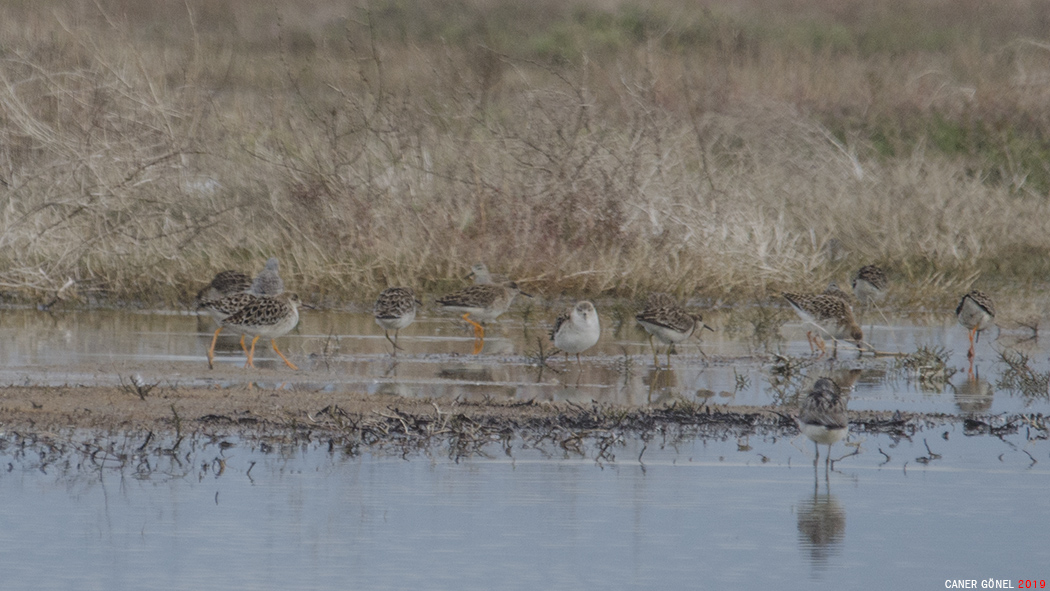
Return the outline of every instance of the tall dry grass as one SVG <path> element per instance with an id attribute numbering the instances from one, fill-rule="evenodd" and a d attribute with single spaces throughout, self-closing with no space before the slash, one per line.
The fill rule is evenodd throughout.
<path id="1" fill-rule="evenodd" d="M 1044 281 L 1048 268 L 1048 187 L 1050 56 L 1047 1 L 1030 3 L 1022 16 L 972 1 L 856 2 L 745 0 L 706 6 L 670 0 L 651 5 L 483 0 L 473 3 L 427 3 L 412 12 L 399 3 L 108 0 L 63 2 L 12 2 L 0 35 L 0 287 L 9 297 L 41 298 L 74 277 L 81 292 L 103 301 L 183 302 L 215 271 L 226 268 L 258 269 L 269 255 L 280 256 L 287 283 L 321 301 L 365 300 L 390 283 L 440 291 L 478 259 L 546 294 L 630 295 L 656 288 L 732 302 L 764 297 L 776 289 L 819 286 L 873 260 L 888 267 L 903 296 L 943 305 L 972 284 L 1027 286 Z"/>

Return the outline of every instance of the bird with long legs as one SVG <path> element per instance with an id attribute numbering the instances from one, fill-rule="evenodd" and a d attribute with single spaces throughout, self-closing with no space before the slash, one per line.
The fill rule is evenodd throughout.
<path id="1" fill-rule="evenodd" d="M 833 355 L 837 353 L 837 340 L 846 339 L 855 342 L 859 348 L 863 338 L 863 332 L 853 316 L 851 307 L 838 296 L 823 294 L 808 294 L 784 292 L 783 296 L 802 320 L 815 326 L 834 340 L 834 348 Z M 807 331 L 807 337 L 812 351 L 819 349 L 822 355 L 826 354 L 826 346 L 822 335 L 814 336 L 812 331 Z"/>
<path id="2" fill-rule="evenodd" d="M 970 372 L 972 376 L 975 353 L 975 345 L 979 340 L 980 333 L 994 325 L 995 317 L 995 306 L 993 300 L 983 292 L 975 289 L 970 291 L 961 298 L 955 312 L 959 323 L 969 330 L 969 346 L 967 357 L 970 364 Z"/>
<path id="3" fill-rule="evenodd" d="M 299 323 L 299 307 L 307 308 L 295 293 L 285 292 L 275 296 L 256 297 L 239 310 L 229 316 L 222 321 L 223 326 L 240 333 L 253 337 L 245 367 L 254 367 L 254 354 L 257 341 L 261 338 L 269 338 L 273 349 L 289 368 L 295 370 L 299 369 L 277 348 L 276 339 L 290 332 Z"/>
<path id="4" fill-rule="evenodd" d="M 508 310 L 514 299 L 519 294 L 528 297 L 532 296 L 522 291 L 514 281 L 503 284 L 477 284 L 441 297 L 435 301 L 446 310 L 462 315 L 462 319 L 473 327 L 475 337 L 473 354 L 479 354 L 483 348 L 485 332 L 483 323 L 493 321 Z"/>
<path id="5" fill-rule="evenodd" d="M 658 357 L 653 339 L 655 338 L 668 346 L 667 351 L 667 367 L 671 365 L 670 356 L 675 344 L 682 342 L 694 335 L 699 336 L 699 329 L 715 330 L 703 323 L 701 314 L 692 314 L 683 309 L 671 298 L 665 294 L 652 294 L 647 301 L 647 307 L 643 311 L 636 315 L 636 320 L 649 335 L 649 340 L 654 358 L 654 366 L 659 367 Z"/>
<path id="6" fill-rule="evenodd" d="M 838 385 L 829 378 L 821 378 L 814 385 L 812 389 L 803 399 L 797 421 L 800 431 L 809 439 L 814 442 L 816 454 L 814 464 L 819 460 L 819 445 L 828 445 L 828 453 L 826 457 L 826 464 L 830 463 L 830 451 L 833 444 L 846 436 L 849 422 L 845 399 Z"/>
<path id="7" fill-rule="evenodd" d="M 208 352 L 209 368 L 213 369 L 214 352 L 219 335 L 225 327 L 222 321 L 259 297 L 275 296 L 284 292 L 284 286 L 279 274 L 279 265 L 277 257 L 271 257 L 266 263 L 263 270 L 253 279 L 242 272 L 230 270 L 223 271 L 216 274 L 210 283 L 197 294 L 196 299 L 198 310 L 204 310 L 211 316 L 218 326 L 215 331 Z M 242 332 L 239 342 L 245 354 L 249 354 L 245 341 L 245 336 Z"/>
<path id="8" fill-rule="evenodd" d="M 413 323 L 416 317 L 417 307 L 423 305 L 416 298 L 412 290 L 404 287 L 393 287 L 386 289 L 380 293 L 373 307 L 373 312 L 376 323 L 383 328 L 386 339 L 390 342 L 393 347 L 392 355 L 396 356 L 401 347 L 397 343 L 400 330 L 407 327 Z M 389 335 L 390 330 L 396 334 L 392 340 Z"/>

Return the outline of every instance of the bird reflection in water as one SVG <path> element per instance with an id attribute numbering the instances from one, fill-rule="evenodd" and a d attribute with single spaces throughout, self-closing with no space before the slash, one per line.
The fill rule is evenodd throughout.
<path id="1" fill-rule="evenodd" d="M 648 386 L 648 392 L 647 403 L 651 405 L 654 404 L 660 404 L 675 399 L 679 394 L 679 386 L 677 373 L 669 367 L 665 368 L 656 367 L 650 370 L 645 378 L 643 378 L 643 383 Z"/>
<path id="2" fill-rule="evenodd" d="M 991 409 L 994 392 L 992 386 L 988 381 L 980 378 L 979 371 L 973 376 L 969 376 L 962 384 L 951 386 L 954 391 L 955 402 L 960 412 L 973 414 L 986 413 Z"/>
<path id="3" fill-rule="evenodd" d="M 828 471 L 824 472 L 825 493 L 820 493 L 819 472 L 815 465 L 814 470 L 814 489 L 811 497 L 807 496 L 800 500 L 797 506 L 799 540 L 800 546 L 804 552 L 808 552 L 811 567 L 816 571 L 826 571 L 830 559 L 840 554 L 844 538 L 846 523 L 846 512 L 836 498 L 831 494 L 828 479 Z"/>
<path id="4" fill-rule="evenodd" d="M 468 364 L 458 364 L 441 367 L 438 372 L 437 377 L 441 379 L 474 382 L 490 382 L 494 381 L 493 370 L 491 366 L 479 363 L 472 363 Z"/>
<path id="5" fill-rule="evenodd" d="M 840 390 L 846 395 L 853 390 L 855 386 L 864 371 L 857 368 L 848 368 L 846 369 L 839 369 L 835 370 L 830 373 L 830 379 L 839 386 Z"/>

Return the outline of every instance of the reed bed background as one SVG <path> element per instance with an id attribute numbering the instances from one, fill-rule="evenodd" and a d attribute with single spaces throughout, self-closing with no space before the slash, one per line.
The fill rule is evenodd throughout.
<path id="1" fill-rule="evenodd" d="M 765 297 L 779 288 L 816 289 L 872 261 L 888 269 L 900 299 L 945 306 L 968 288 L 1030 290 L 1044 287 L 1050 266 L 1050 1 L 910 0 L 556 1 L 478 0 L 471 2 L 186 0 L 18 0 L 5 3 L 0 35 L 0 287 L 7 299 L 49 298 L 72 278 L 77 292 L 95 302 L 185 303 L 215 271 L 234 267 L 255 273 L 269 255 L 281 257 L 286 283 L 317 302 L 366 301 L 390 284 L 430 291 L 456 284 L 477 259 L 547 295 L 634 296 L 655 288 L 727 303 Z"/>

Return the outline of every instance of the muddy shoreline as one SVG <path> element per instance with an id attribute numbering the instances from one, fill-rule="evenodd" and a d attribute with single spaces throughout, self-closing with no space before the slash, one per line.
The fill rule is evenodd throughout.
<path id="1" fill-rule="evenodd" d="M 395 447 L 402 450 L 444 447 L 454 456 L 470 456 L 492 445 L 513 440 L 533 445 L 545 442 L 568 449 L 578 446 L 625 438 L 720 438 L 756 436 L 794 436 L 798 433 L 789 408 L 711 405 L 682 401 L 651 407 L 633 407 L 596 403 L 581 405 L 569 402 L 480 402 L 358 394 L 294 391 L 246 386 L 223 388 L 194 388 L 170 387 L 141 392 L 133 383 L 118 387 L 9 387 L 0 389 L 0 431 L 35 438 L 86 430 L 105 433 L 139 433 L 159 437 L 210 436 L 274 442 L 328 441 L 330 446 L 351 449 Z M 940 427 L 960 424 L 967 435 L 1004 435 L 1041 421 L 1036 415 L 991 416 L 860 411 L 851 413 L 851 432 L 876 433 L 908 438 L 924 431 L 936 436 Z"/>

